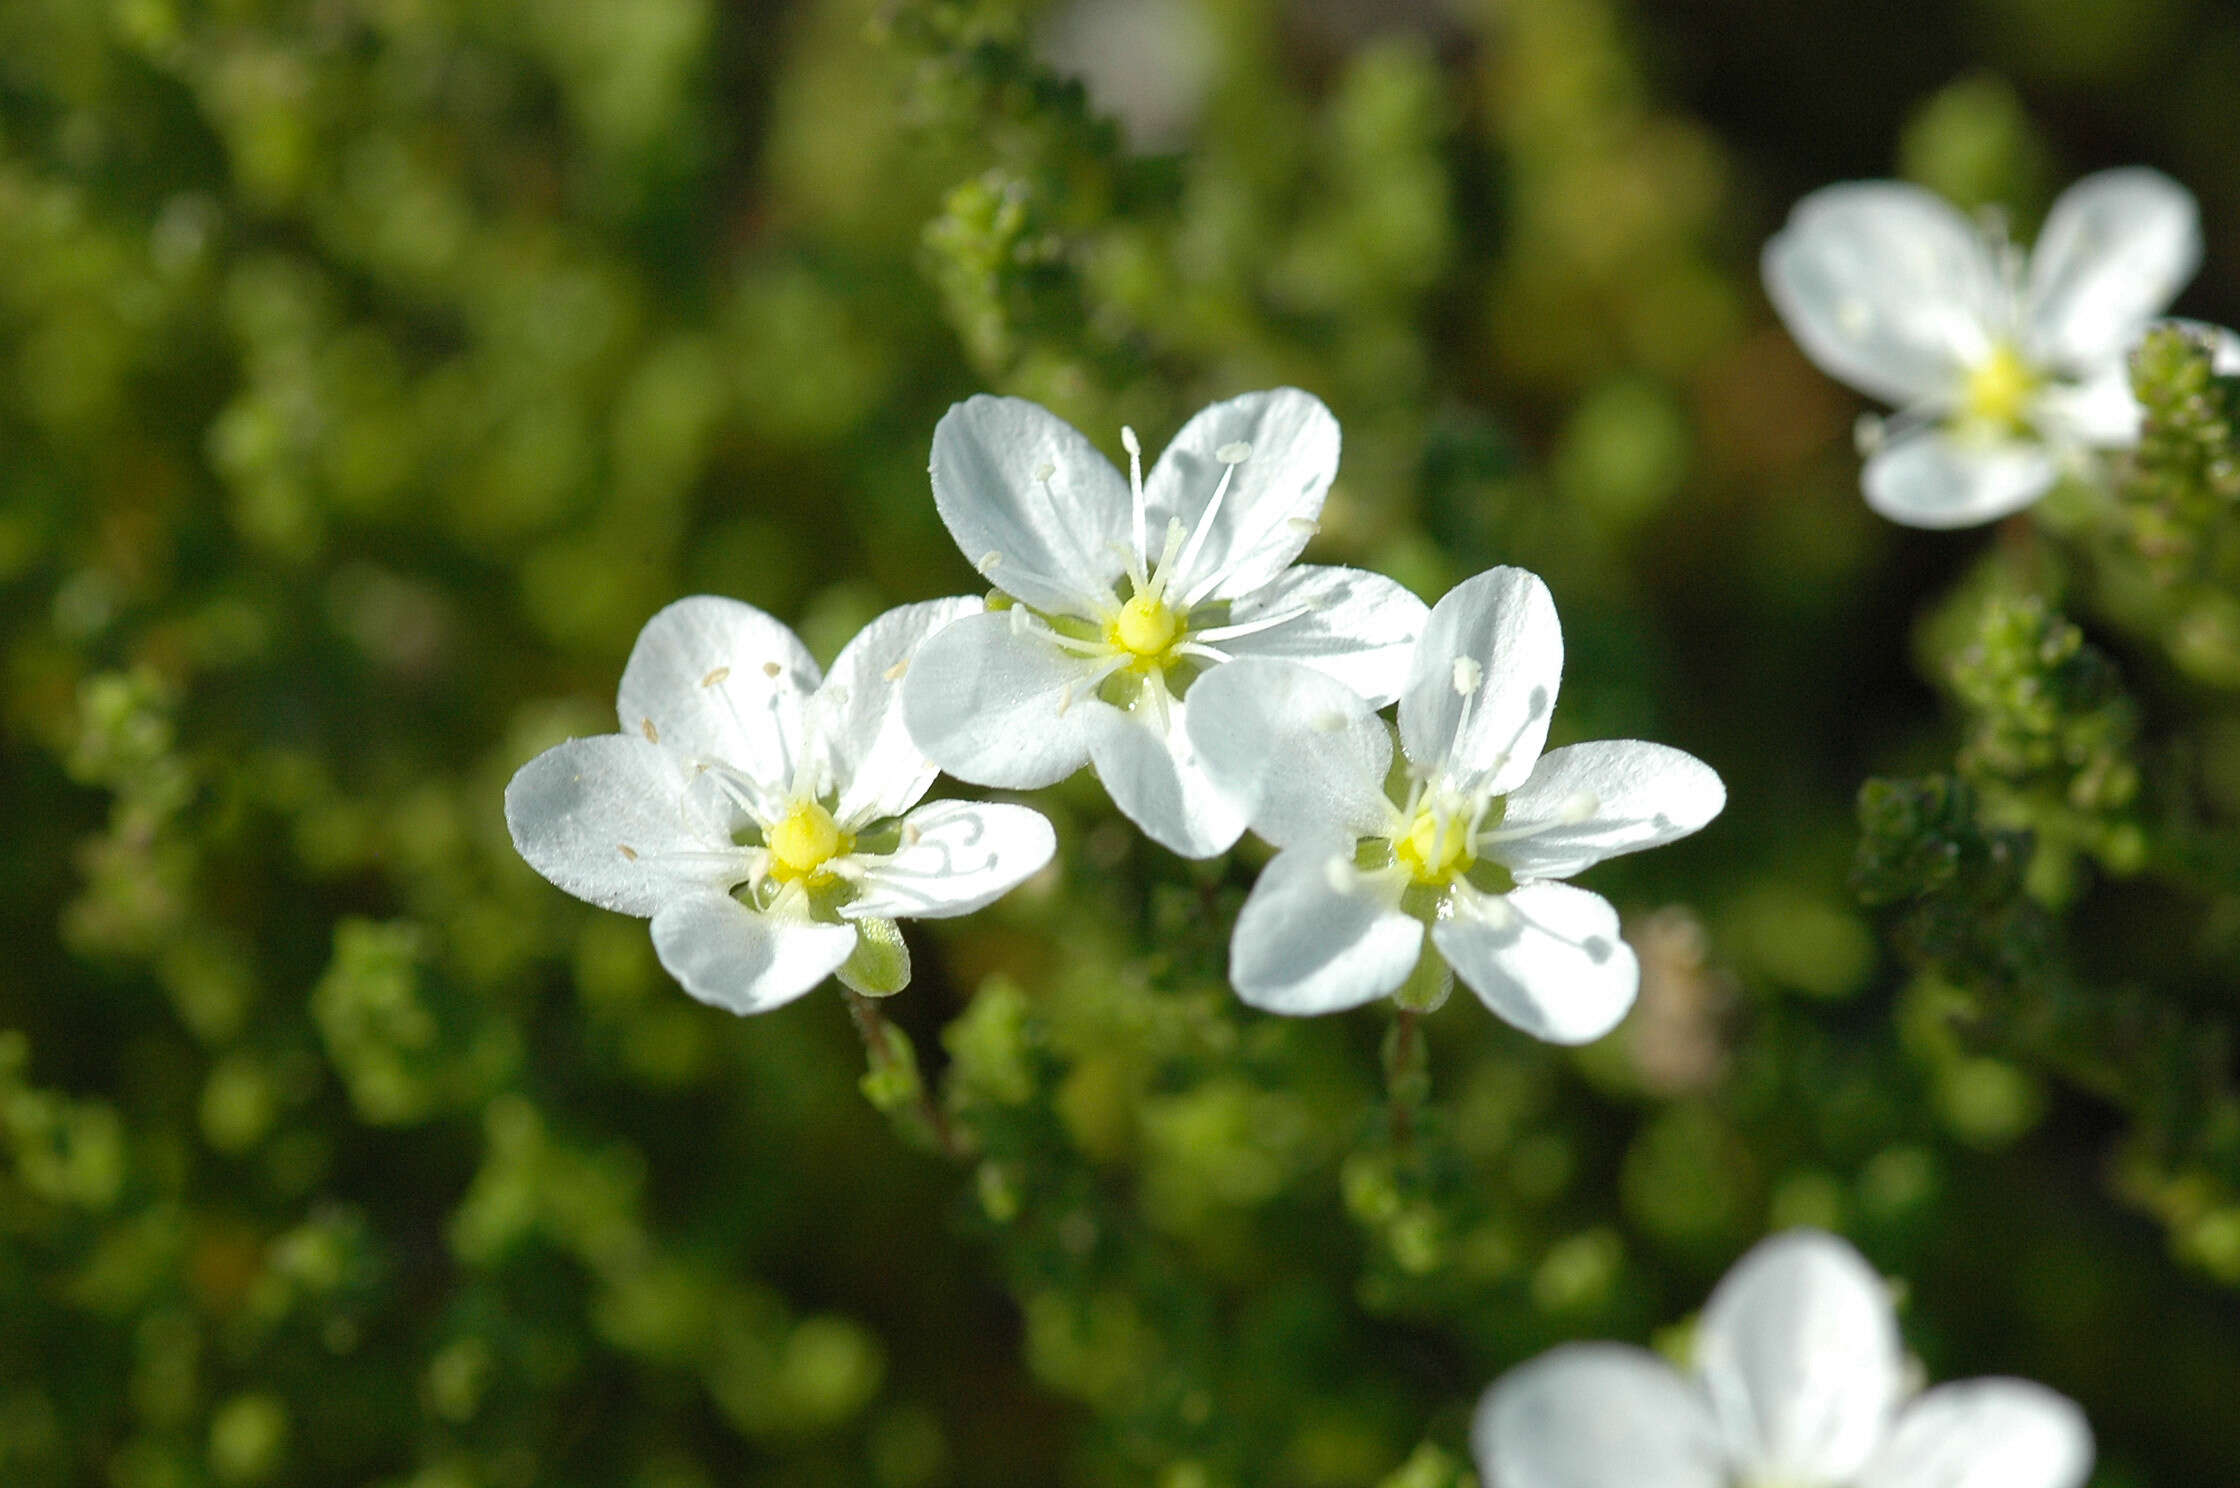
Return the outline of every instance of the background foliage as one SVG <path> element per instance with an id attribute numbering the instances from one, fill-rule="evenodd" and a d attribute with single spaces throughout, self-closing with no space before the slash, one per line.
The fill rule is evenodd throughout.
<path id="1" fill-rule="evenodd" d="M 997 0 L 14 0 L 0 11 L 0 1408 L 0 1480 L 19 1485 L 381 1485 L 385 1488 L 1459 1484 L 1468 1405 L 1499 1369 L 1570 1336 L 1662 1341 L 1754 1237 L 1795 1222 L 1841 1228 L 1907 1287 L 1905 1326 L 1933 1375 L 2021 1372 L 2083 1401 L 2101 1435 L 2104 1488 L 2224 1481 L 2240 1462 L 2240 1119 L 2232 1047 L 2240 956 L 2240 403 L 2179 335 L 2141 355 L 2154 430 L 2115 494 L 2072 489 L 1992 533 L 1901 533 L 1859 503 L 1849 396 L 1802 363 L 1756 289 L 1756 247 L 1807 189 L 1897 172 L 2030 226 L 2065 180 L 2105 164 L 2156 163 L 2201 194 L 2211 249 L 2186 313 L 2240 315 L 2240 21 L 2211 0 L 1979 0 L 1866 7 L 1793 0 L 1170 0 L 1054 11 Z M 923 472 L 934 419 L 983 387 L 1044 400 L 1114 452 L 1125 420 L 1155 449 L 1202 402 L 1286 381 L 1320 393 L 1347 436 L 1318 557 L 1386 568 L 1428 596 L 1497 561 L 1547 576 L 1568 629 L 1564 735 L 1659 738 L 1716 764 L 1734 805 L 1698 839 L 1591 876 L 1626 912 L 1646 969 L 1641 1008 L 1612 1040 L 1573 1055 L 1530 1043 L 1462 997 L 1427 1023 L 1429 1102 L 1403 1121 L 1386 1104 L 1378 1009 L 1301 1025 L 1245 1012 L 1222 984 L 1225 930 L 1256 859 L 1185 865 L 1128 833 L 1086 778 L 1047 794 L 1065 866 L 981 917 L 912 931 L 920 980 L 890 1006 L 969 1156 L 931 1152 L 899 1050 L 873 1073 L 831 994 L 749 1021 L 692 1004 L 654 966 L 642 925 L 570 901 L 516 860 L 498 806 L 510 771 L 562 736 L 610 730 L 612 686 L 639 624 L 680 593 L 730 593 L 793 621 L 825 656 L 880 607 L 974 585 L 936 521 Z"/>

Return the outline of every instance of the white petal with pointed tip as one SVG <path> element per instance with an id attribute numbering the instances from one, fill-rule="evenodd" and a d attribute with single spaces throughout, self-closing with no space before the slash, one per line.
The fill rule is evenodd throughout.
<path id="1" fill-rule="evenodd" d="M 1482 1398 L 1473 1422 L 1472 1443 L 1481 1479 L 1491 1488 L 1729 1488 L 1718 1431 L 1700 1394 L 1659 1357 L 1639 1348 L 1603 1343 L 1580 1343 L 1560 1347 L 1501 1376 Z"/>
<path id="2" fill-rule="evenodd" d="M 1422 924 L 1398 910 L 1399 883 L 1364 879 L 1353 872 L 1351 846 L 1329 840 L 1280 852 L 1262 872 L 1237 919 L 1231 942 L 1230 980 L 1242 1001 L 1268 1012 L 1298 1016 L 1339 1011 L 1364 1004 L 1399 987 L 1424 952 Z"/>
<path id="3" fill-rule="evenodd" d="M 1094 699 L 1081 705 L 1083 730 L 1099 777 L 1116 806 L 1150 838 L 1179 855 L 1194 858 L 1212 857 L 1233 845 L 1246 826 L 1241 803 L 1213 780 L 1188 740 L 1186 700 L 1170 700 L 1165 724 L 1147 703 L 1127 712 Z"/>
<path id="4" fill-rule="evenodd" d="M 1861 1488 L 2081 1488 L 2091 1471 L 2094 1455 L 2092 1436 L 2081 1411 L 2070 1400 L 2040 1385 L 2016 1379 L 1990 1378 L 1943 1385 L 1929 1390 L 1903 1408 L 1892 1433 L 1858 1480 Z"/>
<path id="5" fill-rule="evenodd" d="M 859 894 L 841 908 L 846 918 L 944 918 L 967 914 L 990 903 L 1044 867 L 1055 853 L 1054 829 L 1040 813 L 1021 805 L 944 800 L 925 804 L 903 820 L 903 844 L 891 855 L 857 858 L 863 869 Z"/>
<path id="6" fill-rule="evenodd" d="M 1194 684 L 1188 696 L 1188 734 L 1210 776 L 1237 802 L 1253 831 L 1279 847 L 1293 847 L 1343 834 L 1350 839 L 1380 834 L 1395 824 L 1396 812 L 1382 789 L 1393 754 L 1389 732 L 1366 700 L 1333 678 L 1295 662 L 1247 658 L 1213 669 Z"/>
<path id="7" fill-rule="evenodd" d="M 810 716 L 831 762 L 838 789 L 837 816 L 842 826 L 852 830 L 877 819 L 899 815 L 921 799 L 939 772 L 908 734 L 902 714 L 901 685 L 919 646 L 952 622 L 985 609 L 978 597 L 959 597 L 905 605 L 878 616 L 844 647 L 810 705 Z"/>
<path id="8" fill-rule="evenodd" d="M 1945 403 L 1955 394 L 1964 371 L 1989 350 L 2001 292 L 1997 267 L 1979 232 L 1958 210 L 1925 189 L 1896 182 L 1855 182 L 1823 188 L 1797 203 L 1787 225 L 1765 245 L 1761 268 L 1770 299 L 1802 349 L 1822 370 L 1860 390 L 1892 404 Z"/>
<path id="9" fill-rule="evenodd" d="M 1293 562 L 1308 541 L 1339 463 L 1339 425 L 1319 399 L 1292 387 L 1242 395 L 1200 410 L 1174 438 L 1145 479 L 1151 558 L 1158 559 L 1170 519 L 1194 534 L 1228 466 L 1218 455 L 1236 445 L 1247 447 L 1246 457 L 1235 465 L 1221 507 L 1190 565 L 1173 573 L 1169 592 L 1190 596 L 1218 575 L 1205 597 L 1234 599 L 1264 586 Z"/>
<path id="10" fill-rule="evenodd" d="M 962 552 L 991 584 L 1039 609 L 1095 617 L 1089 602 L 1100 597 L 1107 606 L 1133 545 L 1133 502 L 1128 482 L 1082 434 L 1039 405 L 1022 399 L 978 395 L 952 407 L 936 425 L 930 473 L 938 512 Z"/>
<path id="11" fill-rule="evenodd" d="M 2098 172 L 2075 183 L 2054 203 L 2031 255 L 2027 293 L 2028 350 L 2035 361 L 2075 375 L 2085 375 L 2124 357 L 2149 323 L 2193 276 L 2199 266 L 2201 245 L 2197 206 L 2190 192 L 2157 171 L 2135 167 Z"/>
<path id="12" fill-rule="evenodd" d="M 664 968 L 696 999 L 741 1015 L 766 1012 L 806 994 L 840 967 L 856 947 L 855 928 L 754 912 L 725 894 L 699 894 L 673 902 L 652 917 L 651 932 L 657 956 Z"/>
<path id="13" fill-rule="evenodd" d="M 1509 791 L 1527 777 L 1544 743 L 1560 682 L 1563 650 L 1560 625 L 1551 595 L 1539 577 L 1516 567 L 1496 567 L 1453 587 L 1431 610 L 1400 699 L 1399 718 L 1402 743 L 1411 760 L 1426 773 L 1446 766 L 1454 783 L 1495 793 Z"/>
<path id="14" fill-rule="evenodd" d="M 1901 437 L 1875 453 L 1866 463 L 1861 483 L 1869 506 L 1901 525 L 1933 529 L 1957 528 L 1989 522 L 2026 507 L 2044 495 L 2059 475 L 2055 458 L 2040 445 L 2020 442 L 1983 443 L 1957 439 L 1933 427 Z"/>
<path id="15" fill-rule="evenodd" d="M 1892 1307 L 1881 1278 L 1847 1243 L 1823 1232 L 1796 1229 L 1761 1242 L 1726 1275 L 1707 1302 L 1697 1333 L 1697 1363 L 1738 1467 L 1765 1480 L 1810 1483 L 1850 1483 L 1885 1436 L 1902 1389 L 1903 1359 Z"/>
<path id="16" fill-rule="evenodd" d="M 1610 1032 L 1632 1006 L 1639 984 L 1636 954 L 1620 935 L 1617 911 L 1599 895 L 1564 883 L 1525 883 L 1506 895 L 1485 895 L 1458 883 L 1455 912 L 1432 926 L 1432 939 L 1456 974 L 1496 1015 L 1537 1039 L 1567 1045 L 1588 1043 Z"/>
<path id="17" fill-rule="evenodd" d="M 767 790 L 784 791 L 804 744 L 803 707 L 820 680 L 817 666 L 790 629 L 751 605 L 718 596 L 694 596 L 671 603 L 649 620 L 636 641 L 618 689 L 618 711 L 625 736 L 645 736 L 648 723 L 660 743 L 694 758 L 728 764 Z"/>
<path id="18" fill-rule="evenodd" d="M 1429 608 L 1404 586 L 1380 574 L 1344 567 L 1299 564 L 1234 605 L 1228 623 L 1236 626 L 1286 614 L 1298 616 L 1270 628 L 1208 643 L 1237 658 L 1266 657 L 1303 662 L 1335 678 L 1380 707 L 1397 699 L 1415 646 L 1428 619 Z"/>
<path id="19" fill-rule="evenodd" d="M 922 643 L 903 680 L 903 716 L 910 737 L 942 770 L 975 784 L 1020 789 L 1050 785 L 1088 762 L 1088 743 L 1080 722 L 1096 665 L 1061 649 L 1039 622 L 1014 609 L 962 617 Z"/>
<path id="20" fill-rule="evenodd" d="M 1498 832 L 1517 835 L 1491 845 L 1485 852 L 1520 878 L 1566 878 L 1606 858 L 1670 842 L 1700 829 L 1722 810 L 1726 793 L 1719 776 L 1700 760 L 1680 750 L 1649 742 L 1621 740 L 1584 743 L 1556 749 L 1541 757 L 1527 781 L 1510 794 Z"/>
<path id="21" fill-rule="evenodd" d="M 539 754 L 516 773 L 504 793 L 507 824 L 518 852 L 538 873 L 568 893 L 610 910 L 646 918 L 688 890 L 723 889 L 747 878 L 744 854 L 732 848 L 729 812 L 714 793 L 691 789 L 693 769 L 684 755 L 633 736 L 605 735 L 569 741 Z"/>

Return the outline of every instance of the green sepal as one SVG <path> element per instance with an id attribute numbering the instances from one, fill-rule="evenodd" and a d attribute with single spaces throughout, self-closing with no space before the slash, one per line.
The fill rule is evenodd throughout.
<path id="1" fill-rule="evenodd" d="M 1427 930 L 1419 958 L 1407 978 L 1391 995 L 1397 1008 L 1420 1013 L 1433 1012 L 1444 1005 L 1451 993 L 1454 979 L 1451 969 L 1444 958 L 1432 944 Z"/>
<path id="2" fill-rule="evenodd" d="M 907 986 L 911 978 L 911 963 L 909 951 L 896 922 L 890 919 L 868 917 L 854 921 L 859 936 L 855 949 L 835 974 L 843 985 L 865 996 L 880 997 L 892 995 Z"/>

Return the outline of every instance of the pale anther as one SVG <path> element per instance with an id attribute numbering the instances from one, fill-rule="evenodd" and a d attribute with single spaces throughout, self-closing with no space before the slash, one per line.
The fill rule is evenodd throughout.
<path id="1" fill-rule="evenodd" d="M 650 718 L 641 718 L 641 732 L 648 742 L 659 744 L 659 732 Z"/>
<path id="2" fill-rule="evenodd" d="M 704 688 L 719 685 L 727 679 L 731 670 L 728 666 L 720 666 L 711 670 L 700 679 L 699 685 Z"/>
<path id="3" fill-rule="evenodd" d="M 1475 659 L 1467 657 L 1456 657 L 1453 662 L 1452 685 L 1458 695 L 1467 698 L 1479 688 L 1483 679 L 1483 668 Z"/>
<path id="4" fill-rule="evenodd" d="M 1216 450 L 1215 457 L 1218 462 L 1232 466 L 1243 463 L 1251 456 L 1252 447 L 1248 442 L 1238 441 L 1225 444 Z"/>
<path id="5" fill-rule="evenodd" d="M 882 674 L 886 681 L 893 682 L 900 681 L 906 673 L 909 663 L 909 659 L 905 658 L 896 662 L 885 670 Z"/>

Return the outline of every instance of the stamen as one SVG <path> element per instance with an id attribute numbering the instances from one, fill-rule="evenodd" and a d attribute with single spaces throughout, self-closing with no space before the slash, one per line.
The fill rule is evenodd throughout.
<path id="1" fill-rule="evenodd" d="M 1036 570 L 1019 565 L 1010 556 L 992 549 L 975 563 L 975 568 L 997 588 L 1018 598 L 1020 590 L 1007 583 L 1007 579 L 1017 579 L 1040 588 L 1045 595 L 1071 596 L 1075 591 L 1073 586 L 1059 582 Z"/>
<path id="2" fill-rule="evenodd" d="M 1194 640 L 1185 642 L 1174 648 L 1176 654 L 1188 656 L 1218 664 L 1226 663 L 1234 659 L 1233 654 Z"/>
<path id="3" fill-rule="evenodd" d="M 1108 678 L 1134 660 L 1131 654 L 1122 653 L 1112 656 L 1094 671 L 1082 677 L 1069 681 L 1061 691 L 1057 713 L 1061 718 L 1065 715 L 1078 697 L 1091 693 Z"/>
<path id="4" fill-rule="evenodd" d="M 1146 586 L 1139 592 L 1155 600 L 1163 600 L 1167 588 L 1172 581 L 1176 565 L 1175 560 L 1187 535 L 1178 519 L 1170 518 L 1161 555 L 1150 575 Z M 1177 607 L 1186 614 L 1189 606 Z"/>
<path id="5" fill-rule="evenodd" d="M 1316 603 L 1306 603 L 1289 610 L 1253 620 L 1193 632 L 1202 639 L 1212 641 L 1228 640 L 1262 632 L 1307 616 L 1320 608 Z"/>
<path id="6" fill-rule="evenodd" d="M 1578 825 L 1591 820 L 1599 813 L 1602 805 L 1600 798 L 1591 792 L 1581 791 L 1575 793 L 1559 804 L 1555 811 L 1538 821 L 1504 826 L 1483 834 L 1479 839 L 1490 844 L 1521 840 L 1561 827 Z"/>
<path id="7" fill-rule="evenodd" d="M 1166 686 L 1163 672 L 1155 671 L 1146 677 L 1144 684 L 1144 693 L 1150 698 L 1153 709 L 1157 716 L 1161 735 L 1171 734 L 1173 725 L 1171 698 Z"/>
<path id="8" fill-rule="evenodd" d="M 1148 585 L 1148 519 L 1146 499 L 1141 470 L 1141 450 L 1140 443 L 1132 427 L 1124 425 L 1121 432 L 1122 443 L 1129 456 L 1133 515 L 1134 555 L 1130 573 L 1139 591 Z"/>
<path id="9" fill-rule="evenodd" d="M 1191 535 L 1188 547 L 1182 553 L 1179 566 L 1185 573 L 1194 566 L 1208 539 L 1237 467 L 1250 450 L 1249 445 L 1231 444 L 1217 451 L 1216 459 L 1223 459 L 1224 469 L 1215 492 L 1199 519 Z M 1186 607 L 1194 606 L 1203 595 L 1193 592 L 1186 602 Z M 1218 573 L 1209 581 L 1202 581 L 1201 587 L 1210 592 L 1211 583 L 1218 581 Z M 1223 457 L 1239 452 L 1236 459 L 1232 460 Z"/>
<path id="10" fill-rule="evenodd" d="M 1483 680 L 1483 667 L 1473 658 L 1457 656 L 1453 661 L 1452 684 L 1458 695 L 1467 698 L 1477 691 Z"/>

